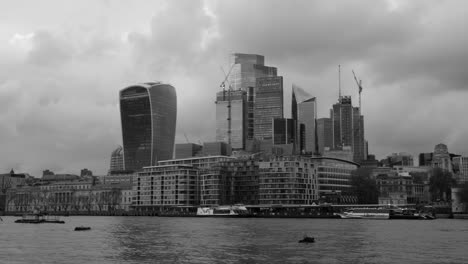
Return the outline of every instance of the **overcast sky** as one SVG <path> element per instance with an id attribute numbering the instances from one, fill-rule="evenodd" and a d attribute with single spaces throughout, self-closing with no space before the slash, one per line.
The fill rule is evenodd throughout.
<path id="1" fill-rule="evenodd" d="M 58 173 L 78 173 L 83 168 L 91 169 L 96 174 L 104 175 L 108 170 L 111 151 L 121 143 L 121 134 L 118 91 L 132 84 L 149 81 L 169 82 L 176 87 L 178 99 L 177 142 L 186 142 L 184 132 L 192 142 L 215 140 L 215 93 L 224 77 L 220 67 L 229 68 L 229 53 L 236 52 L 265 55 L 265 65 L 278 67 L 278 74 L 284 77 L 285 116 L 290 117 L 291 84 L 295 83 L 318 99 L 318 117 L 328 117 L 330 106 L 338 100 L 338 64 L 342 65 L 342 82 L 343 94 L 353 95 L 353 104 L 358 105 L 357 89 L 351 70 L 355 71 L 363 83 L 362 104 L 365 117 L 365 133 L 369 143 L 369 151 L 380 159 L 394 152 L 408 152 L 415 155 L 421 152 L 431 152 L 437 143 L 447 143 L 450 152 L 467 154 L 468 150 L 468 66 L 467 1 L 270 1 L 194 1 L 63 1 L 0 1 L 0 167 L 3 172 L 13 169 L 40 177 L 43 169 L 50 169 Z"/>

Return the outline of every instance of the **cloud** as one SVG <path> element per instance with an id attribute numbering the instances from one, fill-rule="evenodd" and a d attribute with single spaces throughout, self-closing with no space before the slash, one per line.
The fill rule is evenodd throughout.
<path id="1" fill-rule="evenodd" d="M 436 143 L 445 142 L 451 151 L 465 153 L 468 146 L 464 140 L 468 135 L 468 127 L 463 121 L 468 108 L 461 99 L 466 98 L 467 39 L 464 29 L 466 22 L 463 3 L 452 1 L 274 1 L 155 1 L 130 4 L 123 2 L 59 4 L 45 1 L 39 8 L 44 11 L 20 16 L 21 6 L 7 6 L 8 17 L 0 19 L 0 132 L 3 141 L 0 167 L 6 170 L 13 166 L 39 176 L 43 169 L 53 168 L 61 172 L 78 173 L 84 166 L 101 174 L 106 173 L 111 151 L 121 143 L 120 118 L 118 106 L 118 91 L 132 84 L 149 81 L 161 81 L 171 83 L 176 87 L 178 98 L 177 142 L 185 142 L 185 134 L 193 142 L 215 140 L 215 95 L 224 76 L 220 68 L 229 66 L 229 52 L 255 53 L 265 55 L 267 65 L 276 67 L 284 78 L 285 116 L 289 116 L 292 82 L 317 98 L 319 117 L 328 116 L 331 105 L 336 102 L 338 81 L 337 65 L 342 64 L 342 94 L 353 94 L 353 102 L 357 103 L 357 91 L 351 71 L 355 70 L 365 87 L 362 95 L 366 132 L 370 149 L 378 158 L 390 153 L 404 151 L 414 153 L 431 151 Z"/>

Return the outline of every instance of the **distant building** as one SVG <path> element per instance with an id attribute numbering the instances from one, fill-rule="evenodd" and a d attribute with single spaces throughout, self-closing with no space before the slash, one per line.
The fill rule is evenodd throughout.
<path id="1" fill-rule="evenodd" d="M 337 204 L 357 204 L 357 198 L 353 193 L 351 189 L 351 173 L 359 167 L 359 164 L 349 160 L 331 157 L 317 157 L 312 159 L 315 166 L 318 182 L 318 193 L 321 199 L 327 202 Z"/>
<path id="2" fill-rule="evenodd" d="M 453 172 L 453 169 L 450 154 L 449 154 L 447 146 L 443 144 L 437 144 L 435 147 L 432 160 L 432 167 L 436 167 L 439 168 Z"/>
<path id="3" fill-rule="evenodd" d="M 418 183 L 414 182 L 412 177 L 408 174 L 398 174 L 391 172 L 387 174 L 382 173 L 376 176 L 376 182 L 379 189 L 379 204 L 383 204 L 387 205 L 389 204 L 398 205 L 413 204 L 429 202 L 429 194 L 428 189 L 424 183 Z"/>
<path id="4" fill-rule="evenodd" d="M 420 153 L 419 156 L 419 166 L 432 166 L 432 163 L 433 153 Z"/>
<path id="5" fill-rule="evenodd" d="M 277 118 L 273 120 L 273 141 L 272 148 L 270 154 L 281 156 L 282 155 L 294 155 L 296 152 L 295 148 L 297 147 L 296 142 L 296 122 L 294 119 L 286 118 Z"/>
<path id="6" fill-rule="evenodd" d="M 120 91 L 120 108 L 122 128 L 124 163 L 124 170 L 130 170 L 137 171 L 146 166 L 151 166 L 155 165 L 157 161 L 172 159 L 174 146 L 175 132 L 177 113 L 177 101 L 175 88 L 173 86 L 159 82 L 149 82 L 128 87 Z"/>
<path id="7" fill-rule="evenodd" d="M 123 150 L 122 146 L 118 146 L 111 154 L 110 166 L 109 173 L 110 174 L 124 170 L 124 157 Z"/>
<path id="8" fill-rule="evenodd" d="M 333 137 L 332 120 L 329 118 L 320 118 L 318 119 L 317 120 L 317 133 L 318 149 L 319 153 L 323 154 L 325 148 L 332 148 Z"/>
<path id="9" fill-rule="evenodd" d="M 316 123 L 317 107 L 316 98 L 309 95 L 303 89 L 298 86 L 293 84 L 292 93 L 292 117 L 297 123 L 297 135 L 298 139 L 297 144 L 297 148 L 300 153 L 315 153 L 317 149 L 316 148 L 317 139 L 316 130 L 317 130 Z"/>
<path id="10" fill-rule="evenodd" d="M 468 157 L 466 156 L 461 156 L 457 157 L 454 157 L 453 160 L 454 171 L 456 171 L 456 176 L 458 184 L 459 183 L 463 183 L 468 182 Z"/>
<path id="11" fill-rule="evenodd" d="M 331 112 L 331 117 L 333 125 L 333 149 L 340 149 L 345 146 L 351 146 L 353 151 L 353 159 L 356 163 L 366 159 L 365 154 L 366 155 L 364 133 L 364 118 L 360 113 L 360 109 L 357 107 L 352 107 L 351 96 L 343 96 L 339 98 L 339 102 L 333 105 Z"/>
<path id="12" fill-rule="evenodd" d="M 272 135 L 273 119 L 278 118 L 283 118 L 283 78 L 279 75 L 274 77 L 261 77 L 256 79 L 255 99 L 254 110 L 254 138 L 258 140 L 272 140 Z"/>
<path id="13" fill-rule="evenodd" d="M 345 146 L 340 149 L 338 149 L 332 150 L 326 147 L 322 155 L 324 157 L 334 158 L 341 159 L 349 161 L 353 161 L 354 154 L 353 153 L 351 146 Z"/>
<path id="14" fill-rule="evenodd" d="M 93 175 L 92 171 L 87 169 L 87 168 L 83 169 L 82 168 L 80 175 L 82 177 L 89 176 L 93 176 Z"/>
<path id="15" fill-rule="evenodd" d="M 202 150 L 203 147 L 200 145 L 192 143 L 180 143 L 175 145 L 175 159 L 179 159 L 186 158 L 194 157 L 199 154 Z"/>
<path id="16" fill-rule="evenodd" d="M 380 161 L 376 160 L 375 155 L 367 155 L 367 159 L 360 162 L 360 167 L 373 168 L 377 168 L 379 166 L 379 162 Z"/>
<path id="17" fill-rule="evenodd" d="M 413 156 L 410 154 L 402 152 L 398 153 L 394 153 L 388 156 L 387 157 L 386 159 L 382 160 L 383 167 L 384 166 L 392 167 L 396 165 L 403 166 L 413 166 L 414 164 L 413 160 Z"/>
<path id="18" fill-rule="evenodd" d="M 55 174 L 53 175 L 45 175 L 42 177 L 42 181 L 45 182 L 50 182 L 67 181 L 71 181 L 80 179 L 80 176 L 73 174 Z"/>
<path id="19" fill-rule="evenodd" d="M 48 175 L 54 175 L 54 172 L 49 170 L 50 169 L 47 169 L 43 171 L 43 176 Z"/>
<path id="20" fill-rule="evenodd" d="M 230 156 L 232 152 L 232 149 L 230 145 L 224 142 L 204 142 L 203 145 L 202 151 L 200 152 L 201 156 Z"/>
<path id="21" fill-rule="evenodd" d="M 215 102 L 216 106 L 216 141 L 221 141 L 229 144 L 230 143 L 234 149 L 244 149 L 245 145 L 247 129 L 247 92 L 240 90 L 232 91 L 230 92 L 225 90 L 217 93 Z M 229 142 L 229 109 L 231 113 L 230 133 L 231 137 L 231 142 Z M 231 102 L 229 107 L 229 97 Z"/>
<path id="22" fill-rule="evenodd" d="M 309 205 L 318 200 L 318 183 L 313 163 L 311 159 L 306 157 L 292 156 L 274 157 L 268 160 L 259 162 L 259 167 L 260 171 L 259 178 L 259 204 L 268 205 L 285 205 L 289 204 L 302 205 Z"/>

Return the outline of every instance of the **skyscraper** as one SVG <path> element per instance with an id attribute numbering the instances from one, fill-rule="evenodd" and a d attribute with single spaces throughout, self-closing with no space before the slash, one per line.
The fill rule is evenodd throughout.
<path id="1" fill-rule="evenodd" d="M 173 86 L 159 82 L 149 82 L 128 87 L 120 91 L 120 108 L 122 128 L 124 160 L 124 169 L 136 171 L 140 170 L 146 166 L 155 166 L 157 161 L 162 160 L 172 159 L 174 144 L 177 113 L 177 101 L 175 88 Z"/>
<path id="2" fill-rule="evenodd" d="M 264 65 L 264 56 L 253 54 L 232 53 L 233 67 L 231 73 L 229 76 L 229 81 L 232 86 L 233 90 L 242 90 L 247 92 L 247 110 L 246 131 L 245 135 L 247 140 L 254 140 L 254 112 L 255 94 L 256 80 L 260 77 L 270 77 L 277 76 L 277 68 Z"/>
<path id="3" fill-rule="evenodd" d="M 215 104 L 216 104 L 216 141 L 222 141 L 227 143 L 230 143 L 233 149 L 245 149 L 245 140 L 247 121 L 246 114 L 247 116 L 247 110 L 246 106 L 247 102 L 246 92 L 241 90 L 231 91 L 230 96 L 228 91 L 222 91 L 217 93 Z M 229 95 L 231 101 L 230 106 L 231 116 L 229 124 Z M 229 132 L 231 138 L 229 142 Z M 230 124 L 230 132 L 229 130 L 229 126 Z"/>
<path id="4" fill-rule="evenodd" d="M 254 115 L 254 138 L 258 140 L 272 140 L 272 135 L 273 119 L 278 118 L 283 118 L 283 78 L 279 75 L 274 77 L 263 77 L 257 78 L 255 92 Z"/>
<path id="5" fill-rule="evenodd" d="M 365 154 L 364 123 L 364 119 L 360 112 L 358 107 L 352 107 L 351 96 L 341 96 L 338 103 L 334 104 L 330 112 L 331 116 L 333 133 L 333 144 L 332 142 L 333 149 L 337 150 L 341 149 L 345 146 L 350 146 L 354 154 L 353 160 L 358 163 L 365 159 Z"/>
<path id="6" fill-rule="evenodd" d="M 230 56 L 233 63 L 232 68 L 228 77 L 228 83 L 232 90 L 231 97 L 232 100 L 240 100 L 236 102 L 231 101 L 231 136 L 231 144 L 233 149 L 248 149 L 247 145 L 252 146 L 254 138 L 255 108 L 255 103 L 257 78 L 264 77 L 275 77 L 277 74 L 277 69 L 273 67 L 264 66 L 264 56 L 253 54 L 234 53 Z M 216 102 L 216 140 L 229 143 L 229 113 L 227 92 L 218 92 Z M 245 100 L 237 98 L 243 97 L 245 92 Z"/>
<path id="7" fill-rule="evenodd" d="M 297 131 L 298 144 L 297 149 L 302 153 L 315 153 L 317 149 L 316 148 L 316 98 L 311 96 L 301 88 L 293 84 L 292 91 L 292 118 L 296 120 L 298 128 Z"/>
<path id="8" fill-rule="evenodd" d="M 332 132 L 332 120 L 329 118 L 320 118 L 318 119 L 317 120 L 317 133 L 318 149 L 319 153 L 323 154 L 326 147 L 328 148 L 332 148 L 333 135 Z"/>

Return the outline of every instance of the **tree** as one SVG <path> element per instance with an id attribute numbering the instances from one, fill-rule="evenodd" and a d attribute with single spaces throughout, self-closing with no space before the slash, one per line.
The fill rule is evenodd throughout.
<path id="1" fill-rule="evenodd" d="M 358 168 L 351 173 L 351 179 L 350 183 L 352 187 L 352 191 L 357 197 L 358 203 L 363 204 L 374 204 L 378 203 L 379 191 L 375 179 L 371 178 L 371 173 L 372 169 L 368 168 Z"/>
<path id="2" fill-rule="evenodd" d="M 433 201 L 440 200 L 449 200 L 451 196 L 451 187 L 455 184 L 455 180 L 453 179 L 452 175 L 449 171 L 438 168 L 433 168 L 431 172 L 431 176 L 429 180 L 429 190 L 431 194 Z"/>

